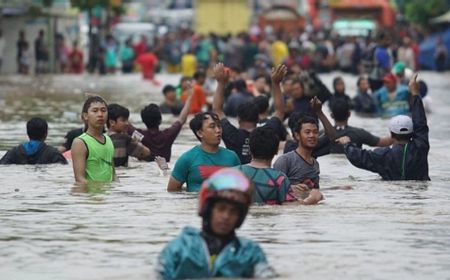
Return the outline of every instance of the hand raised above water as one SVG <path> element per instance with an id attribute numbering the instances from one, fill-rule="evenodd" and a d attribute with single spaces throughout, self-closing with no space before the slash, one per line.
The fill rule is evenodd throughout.
<path id="1" fill-rule="evenodd" d="M 271 79 L 274 84 L 278 84 L 281 83 L 281 82 L 287 73 L 287 68 L 285 65 L 281 64 L 276 67 L 277 68 L 272 68 L 271 75 Z"/>
<path id="2" fill-rule="evenodd" d="M 318 112 L 320 112 L 322 108 L 322 104 L 320 100 L 319 100 L 316 95 L 315 97 L 311 99 L 310 104 L 311 107 L 313 111 L 317 113 Z"/>
<path id="3" fill-rule="evenodd" d="M 213 71 L 214 73 L 215 78 L 219 83 L 226 84 L 228 81 L 230 76 L 229 69 L 228 69 L 225 67 L 224 67 L 223 63 L 217 63 L 214 67 Z"/>
<path id="4" fill-rule="evenodd" d="M 411 79 L 410 78 L 409 85 L 408 83 L 410 93 L 414 96 L 416 96 L 420 94 L 420 88 L 419 84 L 417 80 L 418 73 L 415 73 Z"/>

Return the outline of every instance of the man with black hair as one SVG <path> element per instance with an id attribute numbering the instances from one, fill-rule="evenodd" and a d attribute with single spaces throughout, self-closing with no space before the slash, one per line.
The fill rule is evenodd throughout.
<path id="1" fill-rule="evenodd" d="M 378 137 L 363 129 L 351 126 L 348 125 L 348 120 L 351 115 L 350 107 L 348 103 L 345 99 L 336 99 L 331 106 L 331 117 L 334 119 L 336 132 L 337 137 L 347 136 L 351 138 L 353 143 L 360 148 L 361 148 L 363 144 L 370 146 L 386 147 L 392 144 L 392 139 L 390 136 L 384 137 Z M 343 146 L 333 142 L 327 137 L 324 135 L 319 138 L 319 142 L 313 153 L 313 157 L 317 157 L 329 154 L 344 154 L 344 150 Z"/>
<path id="2" fill-rule="evenodd" d="M 268 120 L 269 112 L 269 99 L 267 96 L 263 95 L 260 95 L 254 98 L 254 102 L 258 108 L 258 120 L 257 127 L 265 125 Z"/>
<path id="3" fill-rule="evenodd" d="M 163 130 L 159 129 L 162 119 L 161 111 L 158 105 L 152 103 L 141 110 L 141 118 L 147 128 L 146 130 L 141 129 L 137 129 L 131 126 L 128 131 L 130 135 L 136 130 L 143 135 L 142 142 L 143 145 L 150 149 L 151 155 L 145 158 L 146 161 L 154 161 L 156 156 L 163 157 L 169 163 L 171 156 L 171 148 L 183 125 L 186 122 L 192 100 L 192 87 L 189 83 L 188 97 L 178 118 L 170 127 Z"/>
<path id="4" fill-rule="evenodd" d="M 284 154 L 279 157 L 274 164 L 273 168 L 286 174 L 293 185 L 296 185 L 296 188 L 304 192 L 299 196 L 304 198 L 303 204 L 314 204 L 323 199 L 319 189 L 319 172 L 320 174 L 319 164 L 312 154 L 318 142 L 319 136 L 319 127 L 315 118 L 309 116 L 305 116 L 298 121 L 295 127 L 294 137 L 298 140 L 299 144 L 296 150 Z M 314 97 L 311 101 L 312 110 L 317 114 L 323 125 L 326 133 L 331 139 L 335 139 L 335 131 L 328 119 L 322 111 L 322 105 L 318 98 Z"/>
<path id="5" fill-rule="evenodd" d="M 219 118 L 215 113 L 207 112 L 196 114 L 194 118 L 190 121 L 190 127 L 196 138 L 200 141 L 200 145 L 198 145 L 181 155 L 175 165 L 168 183 L 167 191 L 181 191 L 183 183 L 186 183 L 188 191 L 198 191 L 203 181 L 216 171 L 224 167 L 232 167 L 240 164 L 238 156 L 232 151 L 219 146 L 222 139 L 222 126 Z"/>
<path id="6" fill-rule="evenodd" d="M 201 112 L 202 112 L 204 106 L 207 105 L 206 95 L 203 86 L 206 80 L 206 73 L 202 70 L 198 70 L 200 71 L 195 72 L 193 77 L 195 82 L 192 86 L 192 100 L 189 111 L 190 114 L 195 114 Z M 189 95 L 189 89 L 184 91 L 183 90 L 182 96 L 181 94 L 180 100 L 185 103 L 187 102 L 187 99 Z"/>
<path id="7" fill-rule="evenodd" d="M 381 30 L 377 35 L 377 43 L 376 47 L 372 50 L 372 54 L 371 58 L 374 64 L 368 70 L 369 80 L 370 87 L 373 93 L 379 89 L 383 86 L 383 77 L 390 72 L 392 65 L 392 58 L 389 49 L 390 44 L 391 46 L 391 37 L 385 30 Z"/>
<path id="8" fill-rule="evenodd" d="M 286 201 L 296 200 L 291 193 L 290 181 L 285 174 L 275 169 L 271 168 L 271 163 L 274 156 L 278 153 L 279 139 L 270 128 L 264 127 L 259 127 L 250 132 L 250 141 L 249 141 L 251 156 L 252 158 L 249 164 L 238 166 L 238 169 L 244 173 L 254 184 L 254 189 L 252 197 L 252 202 L 260 204 L 282 204 Z"/>
<path id="9" fill-rule="evenodd" d="M 234 82 L 234 87 L 235 91 L 229 96 L 225 104 L 225 106 L 224 111 L 227 116 L 232 117 L 237 117 L 238 115 L 237 110 L 238 112 L 238 107 L 243 104 L 248 102 L 252 102 L 254 97 L 253 96 L 247 89 L 247 85 L 245 80 L 240 79 Z"/>
<path id="10" fill-rule="evenodd" d="M 420 87 L 417 81 L 417 74 L 415 74 L 409 83 L 409 88 L 411 96 L 410 100 L 411 104 L 412 118 L 405 115 L 399 115 L 392 118 L 389 123 L 389 127 L 394 143 L 391 147 L 378 148 L 372 151 L 361 149 L 347 136 L 335 140 L 339 143 L 344 145 L 345 153 L 350 162 L 357 167 L 378 173 L 385 180 L 430 180 L 428 173 L 428 161 L 427 159 L 430 146 L 428 136 L 429 129 L 427 123 L 426 115 L 420 95 Z"/>
<path id="11" fill-rule="evenodd" d="M 139 139 L 133 139 L 130 135 L 126 134 L 129 126 L 128 118 L 130 113 L 128 109 L 118 104 L 108 104 L 108 119 L 107 123 L 108 131 L 107 133 L 110 137 L 114 146 L 114 157 L 113 159 L 115 167 L 122 166 L 128 167 L 128 156 L 132 156 L 139 159 L 143 159 L 151 155 L 151 151 L 140 142 Z"/>
<path id="12" fill-rule="evenodd" d="M 392 141 L 391 137 L 378 137 L 361 128 L 353 127 L 348 125 L 348 120 L 351 114 L 349 103 L 344 99 L 336 99 L 331 106 L 331 117 L 333 118 L 335 123 L 334 128 L 335 128 L 337 137 L 349 136 L 358 147 L 362 147 L 363 144 L 371 146 L 376 146 L 383 147 L 391 145 Z M 315 158 L 329 154 L 344 154 L 343 146 L 332 141 L 325 135 L 321 135 L 317 145 L 314 149 L 313 154 Z M 297 141 L 295 142 L 290 142 L 285 145 L 285 153 L 296 149 L 298 145 Z M 289 123 L 290 127 L 292 125 L 290 121 Z"/>
<path id="13" fill-rule="evenodd" d="M 213 110 L 220 118 L 223 129 L 223 139 L 227 148 L 232 150 L 237 153 L 243 165 L 249 163 L 251 159 L 249 144 L 249 136 L 251 131 L 257 127 L 259 112 L 259 108 L 254 103 L 248 102 L 239 106 L 237 113 L 238 116 L 239 128 L 237 128 L 228 121 L 223 110 L 224 90 L 228 81 L 229 75 L 228 71 L 225 71 L 223 64 L 220 63 L 215 66 L 214 70 L 215 76 L 218 82 L 218 86 L 213 101 Z M 272 71 L 272 89 L 275 111 L 274 116 L 266 122 L 266 126 L 271 128 L 279 136 L 280 140 L 285 140 L 286 136 L 286 132 L 282 123 L 284 116 L 284 104 L 281 91 L 280 84 L 287 71 L 285 65 L 280 65 Z"/>
<path id="14" fill-rule="evenodd" d="M 162 102 L 159 106 L 162 114 L 172 114 L 176 116 L 179 115 L 183 107 L 183 105 L 181 101 L 177 99 L 176 92 L 176 88 L 171 85 L 166 85 L 163 89 L 162 91 L 164 95 L 164 102 Z"/>
<path id="15" fill-rule="evenodd" d="M 60 154 L 56 148 L 49 146 L 45 143 L 48 133 L 48 125 L 45 119 L 39 118 L 32 118 L 27 123 L 27 134 L 29 138 L 29 141 L 14 147 L 5 154 L 0 161 L 0 164 L 47 164 L 56 163 L 67 164 L 67 160 Z"/>

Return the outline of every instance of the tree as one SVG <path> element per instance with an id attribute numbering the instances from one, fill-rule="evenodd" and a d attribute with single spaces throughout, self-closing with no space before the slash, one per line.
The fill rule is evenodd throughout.
<path id="1" fill-rule="evenodd" d="M 405 15 L 408 21 L 424 26 L 428 26 L 430 19 L 437 16 L 441 15 L 448 11 L 450 8 L 448 1 L 438 0 L 425 0 L 427 1 L 419 0 L 404 0 L 405 8 Z"/>

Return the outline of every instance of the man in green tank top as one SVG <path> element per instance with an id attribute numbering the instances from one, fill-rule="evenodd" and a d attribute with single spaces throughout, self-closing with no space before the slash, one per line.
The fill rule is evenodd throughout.
<path id="1" fill-rule="evenodd" d="M 103 182 L 112 182 L 115 178 L 115 173 L 113 161 L 114 152 L 114 148 L 111 138 L 104 133 L 104 127 L 107 120 L 107 104 L 100 96 L 91 96 L 85 101 L 82 112 L 82 117 L 86 125 L 85 131 L 82 135 L 75 139 L 72 145 L 72 156 L 75 181 L 78 183 L 85 184 L 90 181 Z"/>

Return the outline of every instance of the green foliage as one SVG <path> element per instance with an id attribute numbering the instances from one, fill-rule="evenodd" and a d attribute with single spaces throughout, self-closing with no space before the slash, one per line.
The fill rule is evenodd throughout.
<path id="1" fill-rule="evenodd" d="M 404 0 L 405 4 L 405 16 L 410 22 L 426 26 L 429 24 L 429 20 L 434 17 L 441 15 L 448 11 L 450 7 L 447 1 L 439 0 Z"/>

